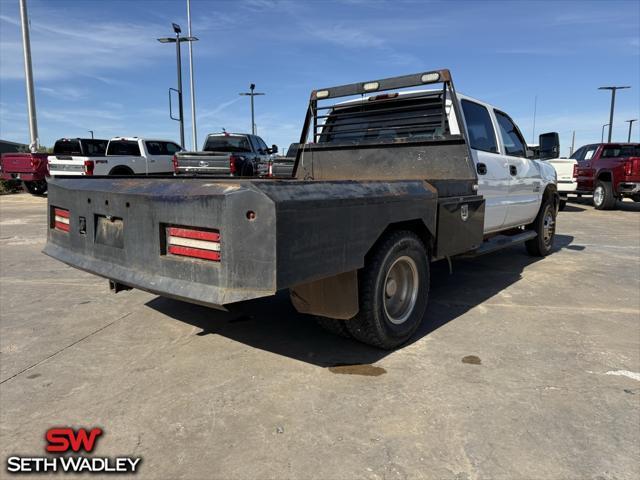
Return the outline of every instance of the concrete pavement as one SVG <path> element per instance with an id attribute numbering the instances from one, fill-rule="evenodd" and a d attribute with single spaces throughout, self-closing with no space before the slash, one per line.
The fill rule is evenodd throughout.
<path id="1" fill-rule="evenodd" d="M 49 427 L 66 425 L 104 428 L 95 455 L 143 457 L 138 478 L 212 478 L 221 479 L 288 478 L 341 479 L 364 478 L 530 479 L 534 478 L 635 479 L 640 477 L 640 206 L 624 201 L 621 211 L 595 211 L 587 201 L 572 201 L 558 219 L 557 251 L 545 259 L 532 259 L 521 246 L 472 260 L 454 261 L 453 276 L 445 264 L 434 264 L 431 295 L 426 321 L 410 344 L 394 352 L 384 352 L 323 332 L 310 318 L 294 312 L 286 295 L 250 302 L 225 313 L 136 291 L 110 294 L 106 281 L 63 265 L 41 254 L 45 239 L 45 199 L 23 194 L 0 197 L 0 449 L 3 477 L 9 454 L 44 455 L 44 434 Z"/>

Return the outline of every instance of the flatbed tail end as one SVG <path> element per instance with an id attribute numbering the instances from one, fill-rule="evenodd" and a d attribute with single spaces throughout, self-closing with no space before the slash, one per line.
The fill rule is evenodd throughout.
<path id="1" fill-rule="evenodd" d="M 425 181 L 324 181 L 320 182 L 157 178 L 104 178 L 88 179 L 53 179 L 49 190 L 47 242 L 43 253 L 74 267 L 103 277 L 117 283 L 168 297 L 219 308 L 232 303 L 273 295 L 279 290 L 309 283 L 362 268 L 368 251 L 392 222 L 420 221 L 427 231 L 436 231 L 438 200 L 436 190 Z M 178 242 L 182 253 L 187 248 L 199 247 L 212 238 L 208 258 L 197 258 L 172 253 L 172 242 Z M 172 232 L 205 232 L 188 239 L 171 237 Z"/>

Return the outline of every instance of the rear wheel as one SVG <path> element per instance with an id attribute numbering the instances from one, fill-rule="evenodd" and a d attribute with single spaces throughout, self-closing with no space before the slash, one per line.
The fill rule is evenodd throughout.
<path id="1" fill-rule="evenodd" d="M 109 175 L 119 176 L 134 175 L 134 172 L 129 167 L 125 166 L 115 166 L 109 173 Z"/>
<path id="2" fill-rule="evenodd" d="M 593 199 L 594 207 L 599 210 L 610 210 L 614 208 L 616 203 L 616 199 L 613 193 L 612 186 L 610 182 L 602 181 L 597 181 L 593 194 Z"/>
<path id="3" fill-rule="evenodd" d="M 549 196 L 544 196 L 542 204 L 539 212 L 533 223 L 528 226 L 528 229 L 533 230 L 537 233 L 536 237 L 525 242 L 526 249 L 530 255 L 541 257 L 548 255 L 552 249 L 555 237 L 556 223 L 556 213 L 553 198 Z"/>
<path id="4" fill-rule="evenodd" d="M 331 333 L 348 338 L 351 338 L 351 335 L 348 330 L 346 324 L 350 320 L 342 320 L 316 316 L 315 318 L 317 323 L 325 330 Z"/>
<path id="5" fill-rule="evenodd" d="M 24 184 L 28 192 L 34 195 L 43 195 L 47 190 L 47 184 L 46 180 L 40 180 L 38 181 L 25 181 Z"/>
<path id="6" fill-rule="evenodd" d="M 414 333 L 420 324 L 425 313 L 429 291 L 430 271 L 428 254 L 424 244 L 416 234 L 410 231 L 398 231 L 390 234 L 376 247 L 365 267 L 359 273 L 359 313 L 352 319 L 345 322 L 348 330 L 354 338 L 364 343 L 384 349 L 392 349 L 405 343 Z"/>

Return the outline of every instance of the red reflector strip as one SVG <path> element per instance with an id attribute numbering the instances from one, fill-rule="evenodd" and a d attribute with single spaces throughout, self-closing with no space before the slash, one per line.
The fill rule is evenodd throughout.
<path id="1" fill-rule="evenodd" d="M 69 232 L 69 224 L 56 221 L 55 224 L 55 229 L 61 230 L 67 232 Z"/>
<path id="2" fill-rule="evenodd" d="M 209 260 L 218 261 L 220 260 L 220 253 L 216 251 L 198 249 L 180 246 L 170 245 L 168 248 L 168 252 L 174 255 L 205 259 Z"/>
<path id="3" fill-rule="evenodd" d="M 54 214 L 57 216 L 68 218 L 69 218 L 69 211 L 67 210 L 62 209 L 58 208 L 54 208 Z"/>
<path id="4" fill-rule="evenodd" d="M 198 240 L 212 241 L 216 242 L 220 240 L 220 236 L 219 233 L 199 230 L 187 229 L 185 228 L 169 227 L 168 232 L 170 236 L 195 239 Z"/>

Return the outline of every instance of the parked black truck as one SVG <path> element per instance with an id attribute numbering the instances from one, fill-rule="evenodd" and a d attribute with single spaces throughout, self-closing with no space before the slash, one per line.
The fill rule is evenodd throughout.
<path id="1" fill-rule="evenodd" d="M 316 315 L 325 328 L 381 348 L 393 348 L 407 341 L 424 318 L 429 290 L 430 262 L 463 254 L 478 254 L 523 241 L 532 255 L 548 255 L 553 245 L 558 200 L 553 169 L 537 161 L 524 158 L 511 145 L 517 142 L 517 126 L 496 134 L 476 106 L 463 112 L 448 69 L 316 90 L 312 92 L 296 158 L 293 179 L 172 178 L 55 178 L 48 194 L 50 222 L 45 253 L 70 265 L 110 279 L 114 291 L 132 287 L 191 302 L 223 309 L 231 303 L 273 295 L 280 290 L 289 288 L 293 305 L 300 312 Z M 511 155 L 514 162 L 495 162 L 527 189 L 511 191 L 508 181 L 494 181 L 500 174 L 489 156 L 477 157 L 476 149 L 494 142 L 493 155 Z M 510 217 L 497 184 L 518 208 Z M 442 88 L 404 93 L 397 90 L 440 83 Z M 496 219 L 503 215 L 498 227 L 486 227 L 485 207 Z M 333 104 L 335 98 L 356 97 L 351 101 Z M 491 193 L 485 198 L 478 191 L 479 185 Z"/>

